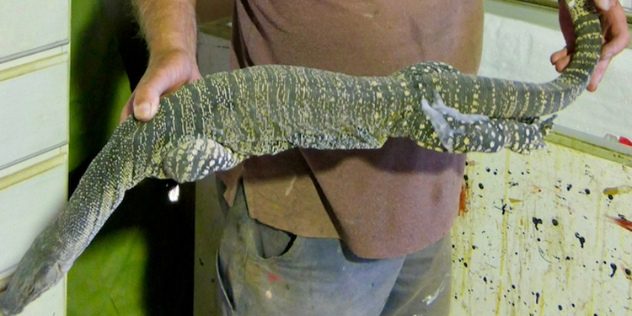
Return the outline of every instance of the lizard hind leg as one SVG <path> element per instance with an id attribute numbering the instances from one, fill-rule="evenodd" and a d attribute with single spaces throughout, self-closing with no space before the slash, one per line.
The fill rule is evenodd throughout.
<path id="1" fill-rule="evenodd" d="M 445 105 L 438 92 L 435 89 L 433 103 L 431 106 L 426 99 L 422 99 L 421 104 L 421 109 L 432 125 L 436 134 L 442 145 L 448 152 L 453 152 L 454 136 L 463 134 L 465 130 L 465 126 L 483 122 L 489 122 L 489 117 L 483 115 L 469 114 L 463 114 L 456 110 Z M 458 128 L 452 128 L 450 123 L 457 121 L 459 126 Z"/>
<path id="2" fill-rule="evenodd" d="M 182 141 L 174 148 L 167 153 L 163 161 L 163 170 L 166 176 L 180 183 L 197 181 L 205 177 L 211 172 L 228 170 L 238 165 L 243 159 L 237 155 L 233 154 L 231 150 L 211 139 L 203 138 L 194 138 L 194 139 Z"/>

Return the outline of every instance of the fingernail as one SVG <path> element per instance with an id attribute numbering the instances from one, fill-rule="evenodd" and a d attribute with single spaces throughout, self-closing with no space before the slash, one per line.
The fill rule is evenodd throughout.
<path id="1" fill-rule="evenodd" d="M 609 10 L 611 4 L 609 0 L 595 0 L 595 2 L 597 5 L 597 7 L 604 11 Z"/>
<path id="2" fill-rule="evenodd" d="M 142 103 L 142 104 L 136 106 L 134 113 L 137 118 L 144 118 L 148 116 L 151 109 L 150 104 L 146 103 Z"/>

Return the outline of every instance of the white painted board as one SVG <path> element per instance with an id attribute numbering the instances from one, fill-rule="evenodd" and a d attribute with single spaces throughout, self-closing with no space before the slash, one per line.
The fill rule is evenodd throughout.
<path id="1" fill-rule="evenodd" d="M 7 271 L 11 270 L 17 264 L 39 232 L 62 210 L 66 203 L 67 189 L 67 164 L 65 163 L 22 182 L 15 184 L 0 191 L 0 278 L 6 277 Z"/>
<path id="2" fill-rule="evenodd" d="M 0 82 L 0 168 L 24 158 L 66 143 L 68 138 L 68 107 L 69 101 L 68 80 L 68 63 L 67 61 L 36 71 L 8 79 Z"/>
<path id="3" fill-rule="evenodd" d="M 461 212 L 452 231 L 453 257 L 452 316 L 477 315 L 632 315 L 632 234 L 630 222 L 616 223 L 623 217 L 632 220 L 632 168 L 553 144 L 547 144 L 547 148 L 527 156 L 519 155 L 506 151 L 496 154 L 468 154 L 466 206 Z"/>
<path id="4" fill-rule="evenodd" d="M 69 40 L 70 4 L 69 0 L 2 0 L 0 3 L 0 61 L 13 58 L 49 46 L 63 43 Z"/>

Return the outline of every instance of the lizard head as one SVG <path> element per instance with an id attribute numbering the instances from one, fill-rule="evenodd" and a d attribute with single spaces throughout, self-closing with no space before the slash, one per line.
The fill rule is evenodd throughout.
<path id="1" fill-rule="evenodd" d="M 31 247 L 19 264 L 15 272 L 11 277 L 8 283 L 6 292 L 0 294 L 0 313 L 4 316 L 14 315 L 20 313 L 24 308 L 27 305 L 37 298 L 43 293 L 61 280 L 67 271 L 58 259 L 52 259 L 44 253 L 43 249 L 39 247 Z"/>

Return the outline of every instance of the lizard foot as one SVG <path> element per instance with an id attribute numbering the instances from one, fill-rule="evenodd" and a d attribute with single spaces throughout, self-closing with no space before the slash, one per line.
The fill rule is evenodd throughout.
<path id="1" fill-rule="evenodd" d="M 486 115 L 466 114 L 461 113 L 456 109 L 446 106 L 438 92 L 439 91 L 434 90 L 434 100 L 432 105 L 429 104 L 428 100 L 422 98 L 421 105 L 421 110 L 428 118 L 434 129 L 436 134 L 444 148 L 449 152 L 453 152 L 454 136 L 463 134 L 465 130 L 463 126 L 481 122 L 486 122 L 490 120 Z M 457 129 L 453 129 L 448 122 L 457 121 L 460 125 Z"/>

